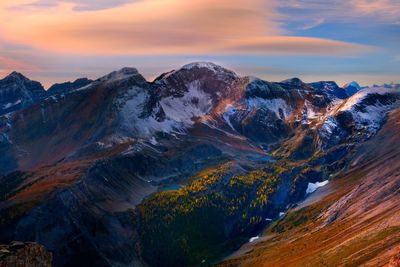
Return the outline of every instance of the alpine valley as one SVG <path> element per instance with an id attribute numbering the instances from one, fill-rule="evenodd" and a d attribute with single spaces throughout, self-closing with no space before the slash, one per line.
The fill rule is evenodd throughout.
<path id="1" fill-rule="evenodd" d="M 305 83 L 296 77 L 276 83 L 252 77 L 241 77 L 229 70 L 212 63 L 196 62 L 163 74 L 150 83 L 135 68 L 124 68 L 95 80 L 84 79 L 53 85 L 47 92 L 41 84 L 15 72 L 0 80 L 0 244 L 35 242 L 51 253 L 54 266 L 383 266 L 399 266 L 400 257 L 400 86 L 395 84 L 361 87 L 354 81 L 340 88 L 333 80 Z"/>

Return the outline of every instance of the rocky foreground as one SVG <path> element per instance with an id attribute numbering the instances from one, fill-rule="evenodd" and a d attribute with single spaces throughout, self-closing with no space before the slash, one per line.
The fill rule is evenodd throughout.
<path id="1" fill-rule="evenodd" d="M 46 250 L 43 246 L 36 243 L 26 242 L 19 242 L 15 241 L 8 245 L 0 245 L 0 267 L 52 267 L 52 254 Z"/>

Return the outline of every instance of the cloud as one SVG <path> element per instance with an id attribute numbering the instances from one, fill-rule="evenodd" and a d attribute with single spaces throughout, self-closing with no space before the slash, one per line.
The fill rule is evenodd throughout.
<path id="1" fill-rule="evenodd" d="M 329 55 L 333 56 L 342 55 L 355 55 L 363 53 L 367 53 L 375 51 L 378 48 L 338 41 L 319 38 L 302 37 L 292 36 L 270 36 L 268 37 L 263 37 L 246 41 L 242 41 L 235 45 L 226 47 L 227 50 L 232 49 L 232 51 L 249 53 L 254 54 L 268 54 L 303 55 Z"/>
<path id="2" fill-rule="evenodd" d="M 298 29 L 303 30 L 309 30 L 319 26 L 323 24 L 326 20 L 323 18 L 317 18 L 319 19 L 315 19 L 308 23 L 300 27 L 298 27 Z"/>
<path id="3" fill-rule="evenodd" d="M 0 69 L 2 72 L 7 71 L 13 69 L 17 69 L 23 71 L 29 71 L 38 69 L 36 64 L 32 64 L 29 59 L 31 52 L 28 47 L 21 45 L 15 45 L 7 42 L 0 38 Z"/>
<path id="4" fill-rule="evenodd" d="M 69 3 L 73 4 L 73 10 L 78 11 L 91 11 L 108 9 L 120 6 L 134 1 L 136 0 L 39 0 L 32 3 L 22 4 L 13 6 L 14 9 L 35 9 L 48 8 L 52 8 L 56 7 L 65 3 Z"/>
<path id="5" fill-rule="evenodd" d="M 132 2 L 109 9 L 93 12 L 76 12 L 74 8 L 95 4 L 98 8 L 106 1 L 89 1 L 67 0 L 58 5 L 50 12 L 45 8 L 36 10 L 35 12 L 20 10 L 0 12 L 0 16 L 14 23 L 0 25 L 1 36 L 12 43 L 28 44 L 36 49 L 46 51 L 75 54 L 119 55 L 174 54 L 225 54 L 229 53 L 254 54 L 284 54 L 349 55 L 370 52 L 371 48 L 361 45 L 316 38 L 295 37 L 285 36 L 285 32 L 277 20 L 281 18 L 280 14 L 275 11 L 276 3 L 272 1 L 254 0 L 248 1 L 245 6 L 241 0 L 222 0 L 217 2 L 212 0 L 193 0 L 189 1 L 175 0 L 159 0 L 151 1 L 147 0 Z M 116 5 L 127 1 L 120 0 L 108 2 Z M 41 4 L 51 3 L 47 0 L 40 0 Z"/>
<path id="6" fill-rule="evenodd" d="M 333 20 L 353 22 L 353 17 L 372 17 L 378 14 L 389 14 L 386 8 L 380 7 L 380 13 L 371 13 L 374 9 L 363 7 L 361 2 L 355 3 L 342 0 L 313 1 L 307 0 L 280 1 L 248 0 L 245 5 L 242 0 L 112 0 L 108 1 L 80 0 L 0 0 L 0 18 L 8 23 L 0 23 L 0 72 L 18 70 L 25 72 L 33 78 L 48 84 L 75 78 L 84 74 L 94 78 L 120 67 L 133 65 L 151 77 L 187 62 L 197 60 L 214 60 L 234 69 L 250 58 L 268 62 L 274 61 L 278 66 L 278 70 L 270 70 L 276 73 L 282 70 L 285 77 L 290 77 L 284 70 L 290 67 L 290 75 L 301 74 L 309 66 L 315 66 L 315 58 L 321 58 L 329 64 L 334 60 L 347 60 L 355 62 L 362 57 L 381 52 L 376 48 L 360 44 L 320 38 L 297 36 L 306 32 L 298 31 L 296 36 L 290 36 L 286 22 L 293 22 L 294 28 L 304 30 L 311 29 Z M 300 64 L 293 63 L 295 59 L 303 57 L 307 59 Z M 228 58 L 240 58 L 230 65 Z M 324 27 L 319 27 L 316 32 L 323 31 Z M 342 69 L 343 65 L 338 65 L 337 69 Z M 281 63 L 284 56 L 288 59 Z"/>
<path id="7" fill-rule="evenodd" d="M 351 4 L 359 15 L 371 16 L 375 16 L 379 20 L 388 21 L 397 23 L 400 22 L 400 16 L 399 18 L 400 8 L 400 2 L 397 0 L 373 0 L 375 1 L 367 0 L 351 0 L 350 2 Z"/>
<path id="8" fill-rule="evenodd" d="M 396 0 L 328 0 L 322 1 L 300 0 L 290 0 L 286 1 L 278 1 L 278 7 L 292 14 L 296 14 L 296 16 L 285 16 L 284 19 L 291 20 L 304 20 L 313 21 L 315 14 L 317 14 L 327 21 L 334 22 L 351 22 L 368 19 L 371 22 L 385 24 L 396 24 L 400 22 L 400 1 Z"/>

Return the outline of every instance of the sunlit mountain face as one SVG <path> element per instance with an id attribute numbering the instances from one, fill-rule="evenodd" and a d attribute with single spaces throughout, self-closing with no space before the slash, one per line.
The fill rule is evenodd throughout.
<path id="1" fill-rule="evenodd" d="M 400 5 L 397 1 L 337 0 L 319 2 L 302 0 L 286 1 L 221 1 L 139 0 L 90 1 L 6 0 L 0 2 L 0 37 L 0 266 L 360 266 L 400 266 L 400 135 L 400 52 L 398 47 L 400 32 Z"/>

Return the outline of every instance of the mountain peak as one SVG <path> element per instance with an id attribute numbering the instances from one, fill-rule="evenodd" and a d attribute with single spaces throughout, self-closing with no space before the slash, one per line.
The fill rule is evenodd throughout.
<path id="1" fill-rule="evenodd" d="M 141 80 L 145 81 L 145 78 L 140 74 L 136 68 L 130 67 L 125 67 L 119 70 L 115 71 L 114 71 L 98 79 L 98 80 L 104 82 L 102 81 L 110 82 L 119 81 L 129 79 L 133 77 L 136 77 Z"/>
<path id="2" fill-rule="evenodd" d="M 70 82 L 70 81 L 62 83 L 57 83 L 51 86 L 47 91 L 48 94 L 50 95 L 61 94 L 73 91 L 77 89 L 82 88 L 88 85 L 93 82 L 93 81 L 87 78 L 79 78 L 72 82 Z"/>
<path id="3" fill-rule="evenodd" d="M 315 88 L 321 90 L 323 90 L 329 94 L 334 96 L 340 99 L 344 99 L 348 98 L 348 95 L 347 95 L 345 90 L 339 87 L 335 81 L 320 81 L 311 83 L 308 84 Z"/>
<path id="4" fill-rule="evenodd" d="M 130 74 L 137 74 L 138 72 L 139 71 L 135 68 L 131 67 L 123 67 L 123 68 L 117 71 L 117 73 L 129 75 Z"/>
<path id="5" fill-rule="evenodd" d="M 201 62 L 193 62 L 185 65 L 180 68 L 180 70 L 192 70 L 197 68 L 198 69 L 207 69 L 215 73 L 221 73 L 221 72 L 225 73 L 229 73 L 230 77 L 231 76 L 239 77 L 234 72 L 221 66 L 211 62 L 203 62 L 199 61 Z"/>
<path id="6" fill-rule="evenodd" d="M 198 61 L 200 62 L 195 62 L 189 63 L 181 67 L 183 68 L 180 69 L 186 69 L 188 70 L 196 67 L 199 68 L 207 68 L 209 69 L 222 68 L 222 67 L 214 63 L 210 62 L 206 62 Z"/>
<path id="7" fill-rule="evenodd" d="M 29 80 L 28 78 L 19 72 L 15 71 L 12 72 L 3 79 L 16 79 L 25 80 Z"/>
<path id="8" fill-rule="evenodd" d="M 300 79 L 296 77 L 292 77 L 294 78 L 287 79 L 282 81 L 282 83 L 294 85 L 301 85 L 305 83 Z"/>
<path id="9" fill-rule="evenodd" d="M 343 86 L 343 88 L 353 87 L 359 89 L 357 90 L 361 89 L 361 86 L 355 81 L 351 81 L 353 82 L 348 83 Z"/>
<path id="10" fill-rule="evenodd" d="M 353 81 L 349 83 L 348 83 L 343 86 L 343 89 L 347 92 L 345 93 L 349 96 L 355 95 L 354 94 L 361 90 L 361 87 L 357 82 Z"/>

